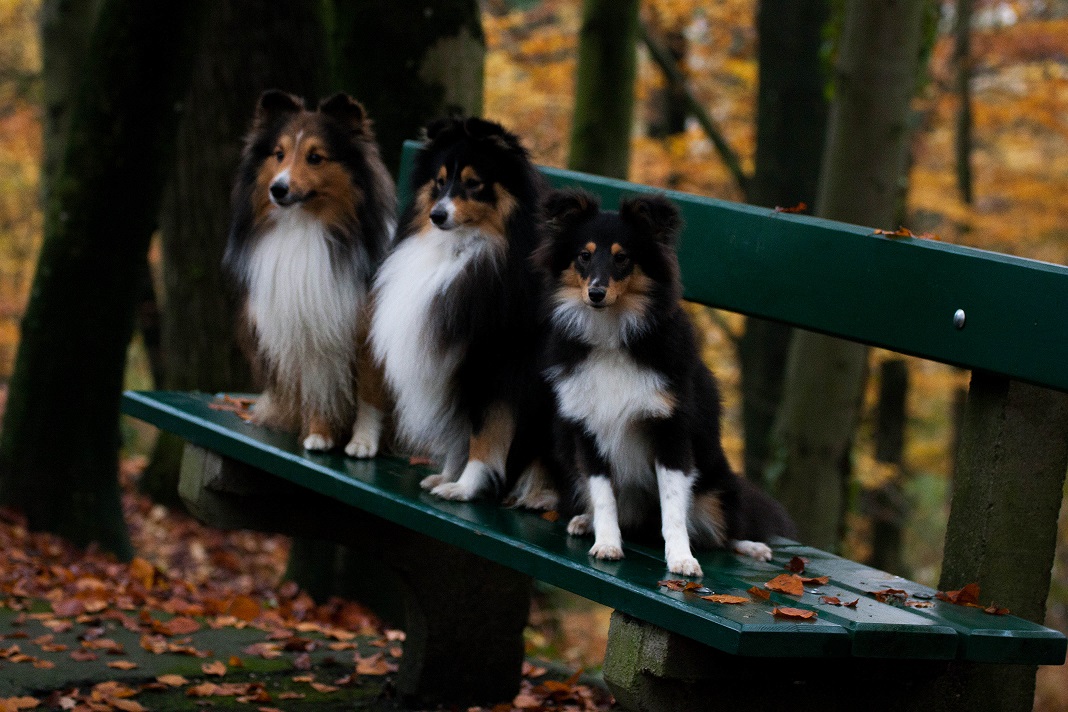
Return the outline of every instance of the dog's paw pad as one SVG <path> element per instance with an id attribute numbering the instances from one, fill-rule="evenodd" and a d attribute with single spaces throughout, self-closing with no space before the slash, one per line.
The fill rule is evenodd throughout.
<path id="1" fill-rule="evenodd" d="M 772 550 L 766 543 L 746 540 L 732 542 L 733 551 L 760 561 L 771 561 L 773 553 Z"/>
<path id="2" fill-rule="evenodd" d="M 699 577 L 703 575 L 702 569 L 695 557 L 680 557 L 676 559 L 672 559 L 668 561 L 668 567 L 670 572 L 676 574 L 694 577 Z"/>
<path id="3" fill-rule="evenodd" d="M 373 458 L 377 455 L 378 449 L 378 442 L 366 436 L 355 435 L 345 447 L 345 453 L 351 457 L 360 458 Z"/>
<path id="4" fill-rule="evenodd" d="M 421 488 L 428 491 L 432 490 L 443 483 L 448 482 L 444 474 L 434 474 L 426 477 L 421 480 L 420 485 Z"/>
<path id="5" fill-rule="evenodd" d="M 591 530 L 592 520 L 589 514 L 580 514 L 571 518 L 567 526 L 567 534 L 574 536 L 582 536 L 588 534 Z"/>
<path id="6" fill-rule="evenodd" d="M 456 501 L 469 501 L 474 499 L 475 493 L 469 491 L 458 482 L 446 482 L 435 487 L 430 491 L 434 495 L 444 499 Z"/>
<path id="7" fill-rule="evenodd" d="M 605 560 L 617 560 L 622 559 L 624 555 L 620 546 L 612 544 L 595 543 L 589 551 L 590 555 L 598 559 Z"/>
<path id="8" fill-rule="evenodd" d="M 310 451 L 326 451 L 331 449 L 334 444 L 332 439 L 317 433 L 312 433 L 305 438 L 303 442 L 304 449 Z"/>

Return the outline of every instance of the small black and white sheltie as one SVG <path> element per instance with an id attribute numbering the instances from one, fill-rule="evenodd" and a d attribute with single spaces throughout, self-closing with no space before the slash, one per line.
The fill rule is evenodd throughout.
<path id="1" fill-rule="evenodd" d="M 377 454 L 386 407 L 381 376 L 370 357 L 365 338 L 369 327 L 368 300 L 371 281 L 389 246 L 395 224 L 396 202 L 394 186 L 381 160 L 369 119 L 361 105 L 343 93 L 323 100 L 315 110 L 308 110 L 300 98 L 273 89 L 260 96 L 233 189 L 233 217 L 224 263 L 241 296 L 241 321 L 249 339 L 252 360 L 266 386 L 253 411 L 254 423 L 299 432 L 306 450 L 328 450 L 338 437 L 349 437 L 345 453 L 360 458 Z"/>
<path id="2" fill-rule="evenodd" d="M 398 434 L 417 450 L 427 453 L 444 464 L 441 473 L 424 478 L 421 486 L 444 499 L 469 500 L 486 495 L 504 496 L 513 485 L 517 506 L 552 509 L 558 493 L 550 484 L 555 474 L 538 456 L 551 451 L 551 393 L 536 368 L 539 337 L 537 320 L 540 279 L 528 261 L 539 240 L 537 214 L 542 190 L 540 177 L 517 137 L 496 123 L 476 118 L 440 120 L 431 124 L 412 173 L 413 202 L 400 221 L 396 244 L 375 278 L 371 342 L 395 399 Z"/>
<path id="3" fill-rule="evenodd" d="M 690 547 L 726 547 L 760 560 L 769 560 L 773 552 L 763 541 L 772 535 L 794 535 L 794 527 L 783 507 L 731 471 L 720 441 L 720 396 L 713 376 L 701 361 L 693 327 L 680 303 L 681 287 L 675 246 L 682 221 L 674 204 L 659 195 L 624 199 L 618 212 L 601 211 L 596 197 L 581 191 L 555 191 L 545 199 L 546 238 L 534 258 L 550 279 L 550 331 L 545 370 L 557 398 L 557 444 L 563 466 L 574 473 L 575 515 L 567 526 L 571 535 L 595 534 L 591 555 L 602 560 L 622 558 L 622 531 L 642 535 L 660 525 L 668 568 L 675 574 L 698 576 L 703 572 Z"/>

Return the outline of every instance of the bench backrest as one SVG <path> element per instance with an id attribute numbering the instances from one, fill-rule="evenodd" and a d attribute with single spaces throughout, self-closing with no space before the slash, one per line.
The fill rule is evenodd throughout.
<path id="1" fill-rule="evenodd" d="M 927 239 L 875 235 L 870 228 L 771 210 L 554 168 L 540 168 L 555 187 L 576 186 L 597 194 L 606 208 L 613 209 L 624 194 L 661 192 L 679 205 L 686 223 L 679 247 L 685 298 L 702 304 L 769 319 L 879 347 L 971 369 L 977 369 L 1068 392 L 1068 330 L 1068 268 Z M 421 144 L 409 140 L 404 147 L 399 181 L 405 205 L 412 161 Z"/>

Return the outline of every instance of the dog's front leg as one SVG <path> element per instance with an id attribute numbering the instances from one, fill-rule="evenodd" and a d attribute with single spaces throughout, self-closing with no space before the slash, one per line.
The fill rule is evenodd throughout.
<path id="1" fill-rule="evenodd" d="M 616 560 L 624 558 L 616 499 L 610 478 L 605 475 L 593 475 L 588 479 L 590 503 L 593 517 L 594 544 L 589 551 L 590 555 L 599 559 Z"/>
<path id="2" fill-rule="evenodd" d="M 504 483 L 507 457 L 514 435 L 514 419 L 510 407 L 505 404 L 496 404 L 488 409 L 480 431 L 471 436 L 468 453 L 468 460 L 458 480 L 439 484 L 431 490 L 432 494 L 449 500 L 469 501 L 487 493 L 491 493 Z"/>
<path id="3" fill-rule="evenodd" d="M 669 570 L 673 573 L 689 576 L 700 577 L 703 572 L 698 562 L 691 552 L 688 529 L 688 521 L 693 497 L 692 493 L 694 477 L 680 470 L 671 468 L 658 461 L 656 465 L 656 472 L 662 519 L 662 533 L 665 543 L 665 555 Z"/>

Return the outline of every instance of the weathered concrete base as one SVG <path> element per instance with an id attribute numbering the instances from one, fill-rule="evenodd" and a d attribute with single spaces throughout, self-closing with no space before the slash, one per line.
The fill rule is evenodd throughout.
<path id="1" fill-rule="evenodd" d="M 528 617 L 532 587 L 530 578 L 447 544 L 358 510 L 197 446 L 187 445 L 183 460 L 179 493 L 192 515 L 210 525 L 228 529 L 251 529 L 333 541 L 349 546 L 365 569 L 364 592 L 354 591 L 354 596 L 403 626 L 407 636 L 396 682 L 399 695 L 416 704 L 482 704 L 512 700 L 518 690 L 524 653 L 522 633 Z"/>
<path id="2" fill-rule="evenodd" d="M 929 661 L 895 661 L 872 659 L 827 659 L 759 658 L 730 655 L 618 612 L 612 618 L 604 667 L 604 679 L 620 707 L 631 712 L 701 712 L 787 709 L 799 711 L 830 712 L 930 710 L 924 702 L 944 676 L 948 664 Z"/>

